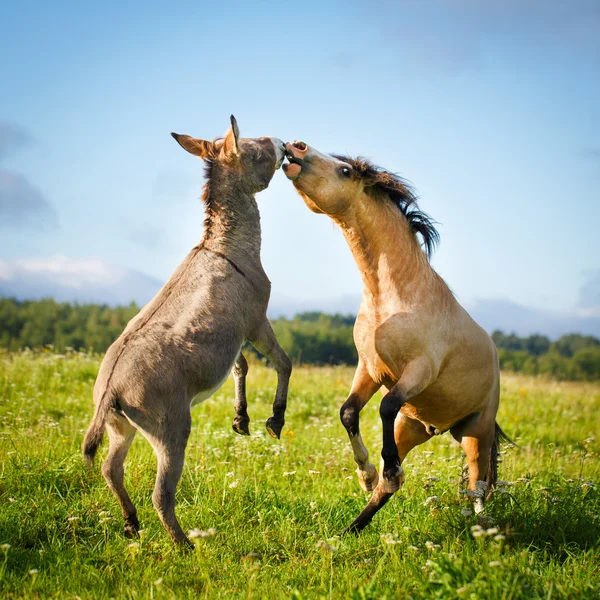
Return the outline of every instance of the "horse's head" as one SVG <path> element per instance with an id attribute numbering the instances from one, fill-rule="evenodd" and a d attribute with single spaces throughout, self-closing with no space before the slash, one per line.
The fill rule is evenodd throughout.
<path id="1" fill-rule="evenodd" d="M 241 138 L 236 118 L 231 114 L 231 126 L 224 137 L 209 141 L 194 138 L 187 135 L 172 133 L 173 138 L 187 151 L 226 170 L 237 179 L 245 192 L 256 193 L 265 189 L 270 182 L 276 169 L 280 167 L 284 157 L 285 145 L 280 139 L 272 137 L 250 138 Z"/>
<path id="2" fill-rule="evenodd" d="M 310 210 L 317 213 L 323 213 L 333 216 L 342 215 L 350 208 L 363 191 L 364 185 L 361 179 L 355 176 L 353 165 L 332 156 L 325 155 L 299 140 L 286 144 L 286 156 L 289 162 L 283 165 L 284 173 L 294 184 Z"/>

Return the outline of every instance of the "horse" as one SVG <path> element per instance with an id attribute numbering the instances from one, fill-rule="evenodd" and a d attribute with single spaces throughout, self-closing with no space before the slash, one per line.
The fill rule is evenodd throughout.
<path id="1" fill-rule="evenodd" d="M 329 216 L 341 229 L 361 275 L 364 289 L 354 328 L 354 339 L 359 358 L 350 393 L 340 410 L 340 418 L 351 442 L 359 482 L 363 490 L 373 492 L 367 505 L 345 531 L 361 531 L 404 482 L 402 463 L 411 449 L 448 430 L 466 453 L 469 476 L 467 495 L 472 499 L 476 513 L 483 511 L 486 492 L 488 497 L 496 481 L 499 444 L 505 437 L 496 420 L 499 403 L 500 379 L 497 352 L 492 340 L 459 303 L 447 285 L 431 266 L 430 257 L 440 238 L 433 220 L 418 207 L 414 191 L 406 181 L 362 158 L 324 154 L 303 142 L 297 141 L 286 144 L 287 163 L 282 168 L 310 210 Z M 359 412 L 380 388 L 385 392 L 379 408 L 382 425 L 381 480 L 362 440 L 359 427 Z"/>
<path id="2" fill-rule="evenodd" d="M 224 138 L 207 141 L 173 133 L 173 137 L 185 150 L 206 161 L 206 182 L 203 194 L 206 215 L 202 240 L 194 247 L 157 295 L 128 324 L 122 334 L 109 348 L 102 362 L 94 389 L 95 413 L 83 443 L 83 453 L 88 463 L 92 463 L 106 427 L 110 442 L 108 455 L 102 466 L 103 476 L 120 503 L 125 521 L 125 534 L 132 538 L 140 529 L 137 512 L 124 486 L 124 460 L 138 429 L 151 444 L 157 457 L 158 468 L 152 500 L 164 527 L 175 542 L 191 545 L 175 516 L 175 491 L 183 469 L 185 451 L 191 428 L 191 407 L 206 399 L 219 389 L 232 369 L 235 382 L 235 417 L 232 426 L 237 433 L 249 435 L 245 382 L 248 365 L 241 351 L 247 339 L 274 365 L 278 380 L 272 415 L 267 422 L 267 431 L 277 439 L 283 427 L 291 362 L 278 344 L 266 315 L 270 294 L 270 282 L 263 269 L 260 258 L 261 234 L 259 212 L 254 195 L 267 187 L 283 159 L 285 149 L 281 139 L 267 137 L 252 139 L 241 138 L 236 120 L 232 115 L 230 128 Z"/>

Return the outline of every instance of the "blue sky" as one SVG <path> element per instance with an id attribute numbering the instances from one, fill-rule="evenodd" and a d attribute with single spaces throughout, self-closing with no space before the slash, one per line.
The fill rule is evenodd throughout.
<path id="1" fill-rule="evenodd" d="M 237 116 L 243 136 L 273 135 L 286 140 L 301 139 L 323 151 L 364 155 L 409 179 L 418 191 L 423 209 L 439 222 L 441 244 L 432 262 L 466 306 L 475 311 L 492 307 L 502 327 L 509 327 L 516 307 L 565 321 L 565 327 L 600 332 L 600 5 L 595 1 L 438 1 L 274 3 L 270 2 L 166 3 L 3 3 L 0 16 L 0 292 L 27 295 L 52 293 L 61 298 L 86 298 L 86 291 L 110 301 L 121 301 L 129 294 L 139 301 L 165 280 L 202 233 L 202 163 L 184 152 L 169 136 L 170 130 L 210 139 L 226 131 L 230 112 Z M 326 217 L 310 213 L 283 174 L 277 172 L 269 189 L 258 196 L 263 226 L 263 264 L 273 283 L 273 310 L 289 313 L 304 308 L 353 310 L 362 284 L 343 238 Z"/>

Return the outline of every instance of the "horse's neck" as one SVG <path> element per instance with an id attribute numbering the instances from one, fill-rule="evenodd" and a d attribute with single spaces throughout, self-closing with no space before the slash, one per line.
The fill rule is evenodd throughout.
<path id="1" fill-rule="evenodd" d="M 380 306 L 390 301 L 399 302 L 409 307 L 423 298 L 435 275 L 407 222 L 401 213 L 391 203 L 378 201 L 367 198 L 365 202 L 357 203 L 356 210 L 346 218 L 337 221 L 350 248 L 363 280 L 365 293 L 374 306 Z"/>
<path id="2" fill-rule="evenodd" d="M 224 254 L 228 256 L 235 255 L 245 258 L 260 260 L 261 238 L 260 216 L 255 198 L 252 194 L 232 185 L 225 178 L 214 178 L 208 183 L 204 198 L 206 215 L 204 226 L 203 243 L 205 247 Z"/>

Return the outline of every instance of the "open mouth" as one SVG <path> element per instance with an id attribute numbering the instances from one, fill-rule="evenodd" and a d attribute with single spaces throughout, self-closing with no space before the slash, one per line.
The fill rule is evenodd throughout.
<path id="1" fill-rule="evenodd" d="M 290 164 L 296 164 L 302 166 L 304 162 L 303 160 L 296 157 L 294 155 L 291 151 L 287 150 L 285 156 Z"/>
<path id="2" fill-rule="evenodd" d="M 287 149 L 285 155 L 288 162 L 283 165 L 283 171 L 288 179 L 293 180 L 297 178 L 301 172 L 304 165 L 304 160 L 295 156 L 291 149 Z M 308 148 L 305 143 L 296 141 L 291 144 L 301 152 L 305 152 Z"/>

